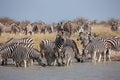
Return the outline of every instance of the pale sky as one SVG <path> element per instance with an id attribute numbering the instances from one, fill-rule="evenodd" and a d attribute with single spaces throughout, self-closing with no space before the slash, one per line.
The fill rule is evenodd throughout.
<path id="1" fill-rule="evenodd" d="M 0 0 L 0 17 L 7 17 L 20 21 L 28 20 L 32 22 L 39 21 L 41 20 L 42 21 L 46 23 L 59 22 L 57 21 L 66 20 L 72 20 L 78 17 L 83 17 L 92 20 L 106 20 L 111 18 L 115 18 L 120 19 L 120 0 Z"/>

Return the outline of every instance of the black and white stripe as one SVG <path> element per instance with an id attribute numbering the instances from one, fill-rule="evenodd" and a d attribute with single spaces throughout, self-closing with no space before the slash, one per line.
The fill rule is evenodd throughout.
<path id="1" fill-rule="evenodd" d="M 89 43 L 97 41 L 102 41 L 104 44 L 105 48 L 107 51 L 106 52 L 106 56 L 108 57 L 105 57 L 109 59 L 109 61 L 111 61 L 110 54 L 110 45 L 111 47 L 110 43 L 107 42 L 107 40 L 114 38 L 112 37 L 96 37 L 94 34 L 90 33 L 92 34 L 88 34 L 81 32 L 80 32 L 78 37 L 77 40 L 81 40 L 81 43 L 84 49 Z"/>
<path id="2" fill-rule="evenodd" d="M 40 51 L 42 54 L 44 58 L 44 49 L 45 51 L 47 46 L 48 48 L 48 46 L 52 48 L 56 47 L 55 46 L 55 43 L 53 41 L 47 39 L 43 40 L 39 43 Z"/>
<path id="3" fill-rule="evenodd" d="M 62 51 L 62 47 L 63 48 L 67 46 L 71 47 L 73 50 L 75 54 L 75 58 L 79 63 L 80 61 L 80 57 L 79 50 L 75 41 L 65 37 L 61 35 L 57 35 L 55 42 L 55 47 L 57 48 L 58 52 Z"/>
<path id="4" fill-rule="evenodd" d="M 54 41 L 49 40 L 45 39 L 46 40 L 42 40 L 39 45 L 40 49 L 40 53 L 42 54 L 42 57 L 44 57 L 46 61 L 48 66 L 55 65 L 56 65 L 55 61 L 56 61 L 55 53 L 55 49 L 53 48 L 55 48 L 55 44 Z"/>
<path id="5" fill-rule="evenodd" d="M 32 38 L 26 37 L 24 38 L 18 39 L 14 39 L 12 38 L 5 43 L 9 44 L 13 44 L 20 45 L 26 47 L 33 48 L 34 46 L 34 42 Z"/>
<path id="6" fill-rule="evenodd" d="M 3 59 L 2 62 L 3 66 L 5 62 L 6 65 L 7 63 L 7 58 L 10 58 L 9 54 L 10 55 L 13 51 L 14 49 L 17 45 L 30 48 L 33 48 L 34 44 L 33 40 L 32 39 L 27 37 L 27 38 L 18 39 L 14 39 L 12 38 L 5 43 L 1 43 L 0 46 L 0 52 Z"/>
<path id="7" fill-rule="evenodd" d="M 120 37 L 113 37 L 111 38 L 106 40 L 107 43 L 109 43 L 111 49 L 115 50 L 120 51 Z"/>
<path id="8" fill-rule="evenodd" d="M 97 59 L 99 63 L 103 54 L 104 56 L 104 61 L 106 61 L 106 53 L 107 49 L 105 48 L 104 43 L 103 41 L 99 40 L 100 41 L 96 41 L 88 43 L 88 44 L 83 50 L 82 56 L 88 56 L 86 55 L 90 54 L 92 58 L 92 62 L 96 62 Z"/>
<path id="9" fill-rule="evenodd" d="M 38 50 L 37 52 L 37 50 L 26 47 L 20 46 L 16 46 L 16 47 L 13 52 L 13 59 L 15 60 L 16 64 L 16 66 L 21 66 L 22 63 L 24 63 L 24 67 L 26 68 L 28 64 L 28 62 L 32 59 L 38 60 L 37 61 L 38 63 L 43 66 L 43 64 L 41 62 L 41 54 L 40 54 Z"/>
<path id="10" fill-rule="evenodd" d="M 61 57 L 62 61 L 61 59 L 62 62 L 62 65 L 64 66 L 68 66 L 71 65 L 72 61 L 74 58 L 75 54 L 73 50 L 70 46 L 67 46 L 63 47 L 63 48 L 61 52 L 62 56 Z"/>
<path id="11" fill-rule="evenodd" d="M 46 39 L 44 40 L 42 40 L 39 45 L 40 48 L 42 49 L 46 47 L 47 46 L 53 46 L 54 48 L 55 45 L 53 41 Z"/>
<path id="12" fill-rule="evenodd" d="M 4 48 L 3 46 L 1 50 L 0 49 L 0 54 L 2 61 L 2 65 L 5 65 L 3 64 L 7 65 L 7 59 L 10 59 L 8 58 L 12 59 L 12 55 L 13 57 L 12 53 L 16 47 L 16 46 L 13 45 L 3 44 Z"/>

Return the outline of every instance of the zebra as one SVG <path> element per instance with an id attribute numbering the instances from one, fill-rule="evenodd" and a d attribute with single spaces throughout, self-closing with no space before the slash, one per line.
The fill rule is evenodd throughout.
<path id="1" fill-rule="evenodd" d="M 16 25 L 14 24 L 12 25 L 11 26 L 11 32 L 15 33 L 16 34 L 18 32 L 20 32 L 20 28 Z"/>
<path id="2" fill-rule="evenodd" d="M 101 59 L 102 54 L 103 56 L 104 54 L 104 63 L 106 60 L 106 53 L 107 49 L 105 48 L 104 43 L 103 41 L 99 40 L 100 41 L 96 41 L 88 43 L 88 44 L 83 50 L 82 54 L 82 58 L 87 56 L 87 54 L 90 54 L 92 58 L 92 62 L 95 63 L 96 63 L 97 57 L 99 58 L 98 61 L 99 63 Z"/>
<path id="3" fill-rule="evenodd" d="M 98 40 L 96 41 L 100 40 L 104 42 L 104 45 L 107 50 L 106 53 L 106 57 L 111 63 L 111 56 L 110 58 L 111 52 L 111 50 L 120 51 L 120 46 L 119 48 L 120 44 L 120 38 L 119 37 L 111 36 L 109 37 L 96 37 L 92 40 Z"/>
<path id="4" fill-rule="evenodd" d="M 108 51 L 110 55 L 112 51 L 110 50 L 119 51 L 120 51 L 120 37 L 113 37 L 106 40 L 106 41 L 109 45 L 109 51 Z M 110 56 L 109 55 L 109 57 L 110 57 Z"/>
<path id="5" fill-rule="evenodd" d="M 58 61 L 56 64 L 57 59 L 56 55 L 56 51 L 55 51 L 54 47 L 50 46 L 46 46 L 44 51 L 44 55 L 48 66 L 52 66 L 53 64 L 53 66 L 57 65 Z"/>
<path id="6" fill-rule="evenodd" d="M 95 33 L 91 34 L 87 34 L 82 32 L 80 32 L 78 37 L 77 40 L 81 40 L 81 43 L 83 47 L 83 50 L 90 42 L 101 41 L 103 42 L 105 47 L 107 51 L 106 52 L 106 59 L 107 57 L 109 61 L 111 61 L 110 54 L 110 45 L 107 41 L 107 40 L 113 38 L 111 37 L 99 37 L 94 34 Z"/>
<path id="7" fill-rule="evenodd" d="M 118 29 L 118 23 L 116 22 L 112 22 L 111 27 L 112 32 L 113 31 L 117 31 Z"/>
<path id="8" fill-rule="evenodd" d="M 77 47 L 77 45 L 74 40 L 69 39 L 64 37 L 61 35 L 57 35 L 56 38 L 55 42 L 55 46 L 58 52 L 58 53 L 62 51 L 62 48 L 66 46 L 70 46 L 73 50 L 75 53 L 75 59 L 78 61 L 76 62 L 80 62 L 80 56 L 79 51 Z"/>
<path id="9" fill-rule="evenodd" d="M 55 49 L 55 45 L 54 41 L 53 41 L 46 39 L 44 40 L 42 40 L 39 45 L 40 49 L 40 52 L 42 55 L 46 60 L 48 66 L 54 65 L 55 66 L 56 65 L 56 61 L 55 52 L 56 54 L 54 47 Z"/>
<path id="10" fill-rule="evenodd" d="M 26 37 L 27 38 L 18 39 L 14 39 L 12 38 L 6 42 L 2 44 L 1 42 L 0 47 L 0 51 L 2 54 L 1 50 L 4 49 L 8 52 L 9 53 L 5 53 L 7 54 L 12 53 L 10 52 L 14 50 L 9 50 L 9 47 L 12 46 L 18 45 L 26 47 L 33 48 L 34 44 L 33 39 Z M 3 63 L 7 64 L 7 59 L 5 60 L 3 60 L 2 62 L 3 66 L 5 64 Z M 5 49 L 5 48 L 6 48 L 7 49 Z M 7 58 L 7 55 L 6 56 Z M 8 55 L 8 57 L 9 57 L 9 56 Z M 5 62 L 4 62 L 4 61 L 5 61 Z"/>
<path id="11" fill-rule="evenodd" d="M 3 64 L 7 65 L 7 60 L 8 58 L 12 59 L 12 55 L 13 57 L 12 53 L 16 46 L 14 45 L 2 44 L 1 46 L 0 44 L 1 51 L 0 49 L 0 53 L 2 65 L 5 65 Z"/>
<path id="12" fill-rule="evenodd" d="M 72 61 L 73 57 L 74 59 L 75 54 L 73 50 L 70 46 L 65 46 L 62 50 L 61 52 L 62 56 L 61 57 L 63 66 L 67 66 L 71 65 Z"/>
<path id="13" fill-rule="evenodd" d="M 26 68 L 28 64 L 28 62 L 32 59 L 33 59 L 37 60 L 38 64 L 44 66 L 46 65 L 42 63 L 41 59 L 42 59 L 40 54 L 37 50 L 26 47 L 20 46 L 16 46 L 16 48 L 14 50 L 12 54 L 13 54 L 13 59 L 15 60 L 16 66 L 21 66 L 22 63 L 24 63 L 24 67 Z"/>
<path id="14" fill-rule="evenodd" d="M 115 50 L 120 51 L 120 37 L 113 37 L 109 39 L 105 42 L 109 42 L 107 43 L 111 44 L 111 49 Z"/>
<path id="15" fill-rule="evenodd" d="M 42 40 L 39 44 L 41 54 L 42 52 L 43 54 L 42 53 L 43 56 L 44 57 L 44 51 L 47 46 L 49 46 L 54 47 L 55 45 L 55 44 L 52 40 L 44 39 L 46 40 Z"/>
<path id="16" fill-rule="evenodd" d="M 98 38 L 96 38 L 96 34 L 95 33 L 91 33 L 87 34 L 89 33 L 80 32 L 77 38 L 77 41 L 81 40 L 81 45 L 82 43 L 83 48 L 86 47 L 87 44 L 92 41 L 97 40 L 101 40 Z"/>

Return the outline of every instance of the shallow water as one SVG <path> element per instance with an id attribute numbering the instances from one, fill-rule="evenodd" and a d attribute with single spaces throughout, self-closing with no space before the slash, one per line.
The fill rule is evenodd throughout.
<path id="1" fill-rule="evenodd" d="M 118 61 L 114 61 L 110 63 L 103 63 L 93 64 L 89 62 L 83 63 L 73 63 L 73 65 L 68 67 L 41 67 L 37 65 L 32 66 L 25 69 L 26 68 L 20 68 L 16 67 L 13 65 L 4 66 L 0 66 L 0 80 L 120 80 L 120 62 Z"/>

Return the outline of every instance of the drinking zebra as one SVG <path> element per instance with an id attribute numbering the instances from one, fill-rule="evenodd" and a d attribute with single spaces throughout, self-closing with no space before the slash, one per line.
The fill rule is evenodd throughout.
<path id="1" fill-rule="evenodd" d="M 79 63 L 80 61 L 80 56 L 79 51 L 77 45 L 74 40 L 69 39 L 64 37 L 61 35 L 57 35 L 55 42 L 55 46 L 57 50 L 58 53 L 61 52 L 63 47 L 68 46 L 72 48 L 75 54 L 75 58 Z M 59 55 L 60 55 L 60 54 L 59 53 Z"/>
<path id="2" fill-rule="evenodd" d="M 46 40 L 42 40 L 39 45 L 40 47 L 40 51 L 42 54 L 42 55 L 46 60 L 48 66 L 55 65 L 53 66 L 57 65 L 56 62 L 55 49 L 54 50 L 55 46 L 55 43 L 53 41 L 45 39 Z"/>
<path id="3" fill-rule="evenodd" d="M 61 56 L 62 61 L 61 59 L 62 62 L 63 67 L 64 66 L 68 66 L 71 65 L 72 61 L 74 58 L 75 54 L 73 50 L 70 46 L 67 46 L 63 47 L 62 51 L 59 53 L 63 54 Z"/>
<path id="4" fill-rule="evenodd" d="M 12 37 L 11 39 L 6 42 L 6 43 L 2 43 L 0 44 L 0 53 L 6 57 L 5 60 L 4 59 L 2 60 L 2 65 L 4 65 L 4 63 L 7 64 L 7 57 L 9 58 L 9 56 L 8 55 L 11 54 L 14 49 L 14 48 L 11 48 L 11 46 L 17 46 L 17 45 L 23 46 L 23 47 L 29 47 L 29 48 L 33 48 L 34 45 L 33 39 L 27 37 L 26 38 L 21 38 L 21 39 L 13 39 Z M 6 55 L 6 56 L 5 56 Z"/>

